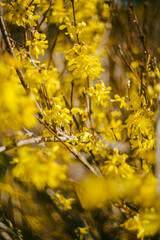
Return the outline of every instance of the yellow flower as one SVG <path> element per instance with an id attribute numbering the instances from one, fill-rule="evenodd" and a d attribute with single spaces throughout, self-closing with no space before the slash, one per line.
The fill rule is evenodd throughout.
<path id="1" fill-rule="evenodd" d="M 29 40 L 26 42 L 26 46 L 29 46 L 29 49 L 32 55 L 36 57 L 37 60 L 38 58 L 38 56 L 39 54 L 44 55 L 45 53 L 44 49 L 47 49 L 48 47 L 48 41 L 46 40 L 46 36 L 45 34 L 41 34 L 37 31 L 35 31 L 33 40 Z"/>
<path id="2" fill-rule="evenodd" d="M 117 150 L 115 147 L 113 155 L 110 155 L 108 156 L 109 160 L 105 161 L 105 165 L 102 168 L 103 173 L 107 176 L 108 175 L 118 175 L 122 177 L 123 178 L 128 178 L 132 176 L 134 172 L 134 170 L 130 165 L 126 163 L 126 158 L 127 160 L 128 156 L 127 154 L 122 154 L 121 156 L 118 152 L 118 148 Z"/>
<path id="3" fill-rule="evenodd" d="M 77 79 L 86 79 L 88 76 L 90 80 L 92 80 L 96 78 L 100 78 L 100 75 L 101 71 L 105 71 L 104 70 L 101 66 L 98 58 L 89 54 L 89 50 L 87 46 L 85 45 L 77 45 L 75 44 L 73 48 L 69 50 L 65 51 L 66 57 L 66 58 L 68 61 L 68 70 L 71 71 L 72 71 L 73 76 Z"/>
<path id="4" fill-rule="evenodd" d="M 50 153 L 46 151 L 45 154 L 38 148 L 30 148 L 26 147 L 18 150 L 18 155 L 16 159 L 18 163 L 16 165 L 13 170 L 13 173 L 14 177 L 21 179 L 20 180 L 25 182 L 34 184 L 37 188 L 37 189 L 41 189 L 41 190 L 48 186 L 49 187 L 54 188 L 52 187 L 57 187 L 60 183 L 60 182 L 65 180 L 66 178 L 66 174 L 65 174 L 67 169 L 66 165 L 62 164 L 61 165 L 54 161 L 54 157 Z M 54 152 L 51 153 L 54 154 Z"/>
<path id="5" fill-rule="evenodd" d="M 52 105 L 52 109 L 50 110 L 47 109 L 43 111 L 44 115 L 44 117 L 43 119 L 49 123 L 53 123 L 51 122 L 54 121 L 55 125 L 61 127 L 63 122 L 64 124 L 65 122 L 66 126 L 69 126 L 71 119 L 72 121 L 72 116 L 70 114 L 70 110 L 64 107 L 63 108 L 63 103 L 60 97 L 55 97 L 51 99 L 53 103 Z"/>
<path id="6" fill-rule="evenodd" d="M 107 107 L 110 103 L 110 98 L 109 94 L 111 89 L 111 87 L 109 87 L 107 88 L 102 81 L 99 81 L 95 86 L 88 89 L 87 94 L 90 97 L 99 105 L 101 105 L 105 107 Z"/>
<path id="7" fill-rule="evenodd" d="M 19 79 L 13 67 L 8 66 L 6 62 L 0 62 L 0 107 L 1 111 L 0 118 L 0 129 L 3 130 L 8 128 L 14 130 L 19 130 L 24 126 L 29 127 L 29 128 L 35 125 L 36 123 L 36 119 L 34 115 L 35 111 L 36 111 L 36 107 L 33 99 L 32 96 L 26 96 L 26 95 L 23 88 L 19 83 Z M 7 61 L 9 61 L 13 62 L 8 58 Z"/>
<path id="8" fill-rule="evenodd" d="M 40 1 L 37 1 L 30 5 L 30 0 L 16 0 L 18 1 L 11 0 L 9 4 L 7 0 L 5 0 L 4 3 L 4 5 L 6 13 L 5 19 L 13 24 L 18 24 L 16 25 L 26 27 L 26 23 L 27 24 L 31 26 L 36 26 L 36 20 L 40 18 L 40 16 L 39 15 L 35 15 L 34 11 L 35 9 L 35 4 L 39 2 Z"/>
<path id="9" fill-rule="evenodd" d="M 66 28 L 67 28 L 67 32 L 64 34 L 68 35 L 69 34 L 72 39 L 76 41 L 77 41 L 77 34 L 80 41 L 82 40 L 83 29 L 84 29 L 86 25 L 85 22 L 79 23 L 75 26 L 75 23 L 70 21 L 68 17 L 66 17 L 64 23 L 65 21 L 65 24 L 60 26 L 59 29 L 62 30 Z"/>

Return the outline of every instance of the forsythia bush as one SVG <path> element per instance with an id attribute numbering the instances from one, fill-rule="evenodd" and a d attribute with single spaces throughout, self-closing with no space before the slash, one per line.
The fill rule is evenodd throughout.
<path id="1" fill-rule="evenodd" d="M 134 5 L 131 1 L 79 0 L 3 0 L 1 6 L 0 27 L 1 31 L 0 68 L 0 174 L 1 181 L 0 186 L 1 201 L 0 208 L 0 239 L 39 239 L 43 240 L 58 239 L 102 240 L 111 239 L 119 239 L 123 240 L 134 239 L 159 239 L 160 225 L 160 111 L 160 76 L 158 58 L 159 47 L 154 52 L 149 35 L 149 23 L 148 18 L 153 18 L 149 8 L 156 9 L 158 2 L 146 1 L 142 4 Z"/>

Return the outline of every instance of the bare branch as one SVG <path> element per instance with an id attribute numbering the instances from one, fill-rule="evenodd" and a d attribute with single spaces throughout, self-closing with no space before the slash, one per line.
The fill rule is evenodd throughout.
<path id="1" fill-rule="evenodd" d="M 70 98 L 71 104 L 70 111 L 72 118 L 73 116 L 73 115 L 71 111 L 71 110 L 73 107 L 73 100 L 74 86 L 74 80 L 72 80 L 71 85 L 71 100 Z M 73 131 L 73 120 L 71 120 L 70 123 L 70 135 L 72 135 Z"/>
<path id="2" fill-rule="evenodd" d="M 75 13 L 74 0 L 71 0 L 72 4 L 73 14 L 74 22 L 74 26 L 77 27 L 77 25 Z M 79 37 L 77 32 L 76 37 L 77 35 L 77 41 L 79 45 L 80 43 Z"/>
<path id="3" fill-rule="evenodd" d="M 24 147 L 25 146 L 34 144 L 38 144 L 46 142 L 60 142 L 60 138 L 62 142 L 63 141 L 66 142 L 64 141 L 70 140 L 74 138 L 74 136 L 71 136 L 66 135 L 62 136 L 59 136 L 59 138 L 58 140 L 57 138 L 47 137 L 41 137 L 43 136 L 35 137 L 23 140 L 20 141 L 15 144 L 13 145 L 15 146 L 1 146 L 0 149 L 0 153 L 6 152 L 6 151 L 16 148 Z"/>
<path id="4" fill-rule="evenodd" d="M 140 78 L 139 79 L 139 75 L 138 77 L 135 72 L 134 72 L 132 68 L 127 61 L 122 50 L 121 46 L 119 45 L 118 44 L 118 48 L 121 55 L 124 61 L 128 68 L 136 78 L 142 85 L 144 87 L 146 87 L 142 82 Z"/>
<path id="5" fill-rule="evenodd" d="M 49 6 L 45 13 L 44 14 L 42 19 L 36 28 L 38 30 L 39 30 L 42 24 L 47 16 L 48 13 L 50 9 L 53 4 L 52 1 L 51 1 Z"/>
<path id="6" fill-rule="evenodd" d="M 149 55 L 148 50 L 146 45 L 145 38 L 144 34 L 142 34 L 139 24 L 137 17 L 134 10 L 134 6 L 132 2 L 130 5 L 131 6 L 129 6 L 132 12 L 134 20 L 134 22 L 136 25 L 139 35 L 139 37 L 142 43 L 144 50 L 147 55 L 148 58 Z"/>
<path id="7" fill-rule="evenodd" d="M 57 41 L 59 34 L 59 29 L 56 35 L 55 39 L 52 46 L 49 60 L 47 69 L 49 69 L 52 59 L 52 55 L 57 42 Z"/>

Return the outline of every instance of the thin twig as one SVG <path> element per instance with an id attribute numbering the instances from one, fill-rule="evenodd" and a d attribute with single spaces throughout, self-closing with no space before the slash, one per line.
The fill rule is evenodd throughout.
<path id="1" fill-rule="evenodd" d="M 33 4 L 34 0 L 31 0 L 31 1 L 25 9 L 27 11 L 32 4 Z"/>
<path id="2" fill-rule="evenodd" d="M 132 12 L 134 20 L 134 22 L 136 25 L 139 35 L 139 37 L 142 43 L 144 50 L 147 55 L 148 58 L 149 55 L 146 44 L 144 34 L 143 35 L 139 26 L 138 20 L 134 10 L 134 6 L 132 2 L 130 5 L 131 6 L 129 6 Z"/>
<path id="3" fill-rule="evenodd" d="M 35 137 L 23 140 L 22 140 L 11 146 L 1 146 L 0 149 L 0 153 L 7 152 L 5 151 L 11 150 L 17 148 L 23 147 L 29 145 L 35 144 L 39 144 L 45 142 L 45 143 L 50 142 L 61 142 L 58 139 L 50 137 L 46 137 L 38 136 L 40 137 Z M 70 137 L 72 136 L 59 136 L 60 139 L 65 142 L 65 141 L 70 140 L 71 140 L 75 137 L 74 136 Z"/>
<path id="4" fill-rule="evenodd" d="M 41 67 L 39 67 L 38 63 L 37 65 L 33 58 L 29 52 L 26 53 L 26 54 L 30 59 L 30 60 L 34 67 L 38 69 L 39 71 L 40 73 L 41 71 Z"/>
<path id="5" fill-rule="evenodd" d="M 74 84 L 74 80 L 72 80 L 71 85 L 71 108 L 73 108 L 73 96 Z"/>
<path id="6" fill-rule="evenodd" d="M 49 96 L 47 91 L 45 83 L 42 83 L 43 93 L 44 99 L 45 97 L 46 104 L 48 108 L 48 109 L 52 109 L 52 104 Z"/>
<path id="7" fill-rule="evenodd" d="M 31 0 L 31 1 L 28 6 L 29 8 L 31 6 L 34 1 L 35 0 Z"/>
<path id="8" fill-rule="evenodd" d="M 70 111 L 72 118 L 73 116 L 73 115 L 71 111 L 73 107 L 73 98 L 74 84 L 74 80 L 72 80 L 71 83 L 71 104 Z M 73 120 L 71 120 L 70 125 L 70 135 L 72 135 L 73 131 L 72 126 L 73 128 Z"/>
<path id="9" fill-rule="evenodd" d="M 148 12 L 149 8 L 149 4 L 148 0 L 145 0 L 144 3 L 144 7 L 143 22 L 143 32 L 145 36 L 146 47 L 147 49 L 148 35 L 149 31 L 148 26 L 148 19 L 149 21 L 148 17 L 149 11 Z"/>
<path id="10" fill-rule="evenodd" d="M 137 209 L 136 209 L 131 206 L 130 205 L 130 204 L 125 201 L 121 200 L 117 201 L 119 202 L 114 202 L 112 201 L 113 204 L 119 208 L 124 210 L 125 212 L 126 213 L 132 215 L 137 215 L 139 213 Z"/>
<path id="11" fill-rule="evenodd" d="M 135 35 L 133 30 L 133 26 L 132 22 L 131 15 L 132 14 L 129 6 L 130 6 L 130 0 L 128 0 L 128 24 L 130 35 L 131 42 L 131 46 L 135 46 L 135 38 L 134 40 Z"/>
<path id="12" fill-rule="evenodd" d="M 52 55 L 57 42 L 57 41 L 59 34 L 59 28 L 58 31 L 56 35 L 55 39 L 52 46 L 49 60 L 47 69 L 49 69 L 52 59 Z"/>
<path id="13" fill-rule="evenodd" d="M 80 126 L 75 116 L 73 114 L 73 119 L 78 129 L 80 130 Z M 63 98 L 65 102 L 67 107 L 70 108 L 69 104 L 65 96 L 63 96 Z"/>
<path id="14" fill-rule="evenodd" d="M 89 104 L 89 98 L 88 100 L 86 93 L 85 95 L 85 91 L 82 92 L 85 99 L 87 111 L 88 116 L 90 124 L 90 128 L 93 130 L 92 118 L 91 118 Z"/>
<path id="15" fill-rule="evenodd" d="M 38 25 L 37 24 L 36 30 L 39 30 L 42 24 L 47 16 L 48 13 L 50 9 L 53 4 L 52 1 L 51 1 L 49 6 L 45 13 L 44 14 L 42 19 Z"/>
<path id="16" fill-rule="evenodd" d="M 118 45 L 118 48 L 121 55 L 124 61 L 128 68 L 140 83 L 141 83 L 141 78 L 140 80 L 139 76 L 137 76 L 135 72 L 134 72 L 132 68 L 129 64 L 125 57 L 121 47 L 122 46 Z M 142 85 L 145 89 L 145 86 L 142 82 Z"/>
<path id="17" fill-rule="evenodd" d="M 36 116 L 40 123 L 44 125 L 43 126 L 47 129 L 61 142 L 72 154 L 72 156 L 73 154 L 75 158 L 81 162 L 84 166 L 88 168 L 91 173 L 97 176 L 98 176 L 97 172 L 95 170 L 85 159 L 81 159 L 78 155 L 78 154 L 73 151 L 58 135 L 52 130 L 51 126 L 50 126 L 45 122 L 37 116 Z"/>
<path id="18" fill-rule="evenodd" d="M 90 117 L 92 112 L 91 107 L 91 98 L 89 98 L 89 109 Z M 89 91 L 90 86 L 89 77 L 87 75 L 87 87 Z"/>
<path id="19" fill-rule="evenodd" d="M 14 9 L 15 9 L 14 5 L 10 2 L 9 3 L 13 8 Z"/>
<path id="20" fill-rule="evenodd" d="M 74 22 L 74 26 L 77 27 L 77 25 L 75 13 L 74 0 L 71 0 L 72 4 L 73 14 Z M 78 44 L 80 44 L 80 42 L 79 38 L 78 33 L 76 35 Z"/>

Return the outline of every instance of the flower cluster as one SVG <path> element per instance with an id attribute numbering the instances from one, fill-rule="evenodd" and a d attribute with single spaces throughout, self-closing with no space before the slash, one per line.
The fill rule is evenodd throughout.
<path id="1" fill-rule="evenodd" d="M 87 77 L 91 80 L 95 79 L 96 78 L 100 78 L 100 72 L 105 70 L 102 68 L 98 58 L 96 56 L 92 56 L 89 52 L 89 48 L 85 44 L 81 46 L 82 45 L 79 45 L 75 44 L 72 49 L 65 51 L 66 57 L 66 58 L 68 61 L 68 70 L 71 71 L 72 71 L 73 77 L 77 79 L 86 79 Z"/>
<path id="2" fill-rule="evenodd" d="M 44 117 L 43 119 L 49 123 L 50 123 L 54 122 L 56 125 L 61 127 L 63 123 L 67 126 L 69 125 L 71 120 L 72 120 L 72 116 L 70 114 L 70 110 L 68 108 L 64 107 L 63 108 L 63 103 L 62 99 L 58 97 L 54 97 L 53 99 L 52 97 L 52 110 L 46 109 L 42 112 L 44 113 Z"/>
<path id="3" fill-rule="evenodd" d="M 110 98 L 109 94 L 111 90 L 111 87 L 109 87 L 107 88 L 102 81 L 100 81 L 93 87 L 88 89 L 87 94 L 92 100 L 93 98 L 95 102 L 99 105 L 105 106 L 103 107 L 106 108 L 110 103 Z"/>
<path id="4" fill-rule="evenodd" d="M 13 22 L 11 23 L 16 24 L 19 26 L 27 27 L 26 26 L 27 24 L 31 26 L 35 26 L 37 25 L 36 21 L 41 17 L 39 15 L 35 15 L 34 13 L 35 9 L 35 4 L 36 4 L 40 2 L 39 0 L 34 1 L 34 5 L 29 3 L 31 3 L 31 1 L 29 0 L 21 0 L 15 1 L 17 0 L 13 0 L 9 1 L 4 1 L 3 5 L 5 6 L 6 15 L 5 19 L 9 22 Z"/>
<path id="5" fill-rule="evenodd" d="M 13 171 L 13 175 L 17 178 L 21 179 L 22 181 L 29 182 L 33 183 L 37 188 L 38 189 L 42 190 L 43 189 L 47 186 L 52 188 L 55 187 L 60 184 L 60 182 L 65 180 L 66 178 L 66 165 L 60 165 L 56 162 L 52 160 L 54 160 L 54 158 L 50 153 L 46 152 L 45 154 L 38 148 L 36 148 L 32 149 L 27 147 L 23 149 L 20 149 L 18 153 L 18 157 L 13 160 L 17 163 Z M 41 176 L 41 178 L 38 177 Z"/>
<path id="6" fill-rule="evenodd" d="M 42 34 L 37 31 L 35 31 L 34 36 L 32 40 L 28 40 L 26 43 L 26 48 L 28 45 L 29 49 L 29 50 L 32 55 L 33 56 L 37 57 L 35 58 L 38 59 L 38 56 L 39 54 L 44 55 L 45 53 L 44 49 L 47 49 L 48 47 L 48 41 L 46 39 L 46 35 L 44 34 Z"/>
<path id="7" fill-rule="evenodd" d="M 34 126 L 36 123 L 36 119 L 34 116 L 36 109 L 35 105 L 34 100 L 31 96 L 26 96 L 24 91 L 22 87 L 19 83 L 19 80 L 13 67 L 9 66 L 13 64 L 14 64 L 14 60 L 9 58 L 4 61 L 5 62 L 0 61 L 0 86 L 1 84 L 0 93 L 1 96 L 0 101 L 0 105 L 1 111 L 0 120 L 1 124 L 0 125 L 0 129 L 4 131 L 8 128 L 11 130 L 20 130 L 23 126 L 30 127 Z M 7 65 L 7 60 L 9 64 L 10 63 L 11 64 Z"/>

